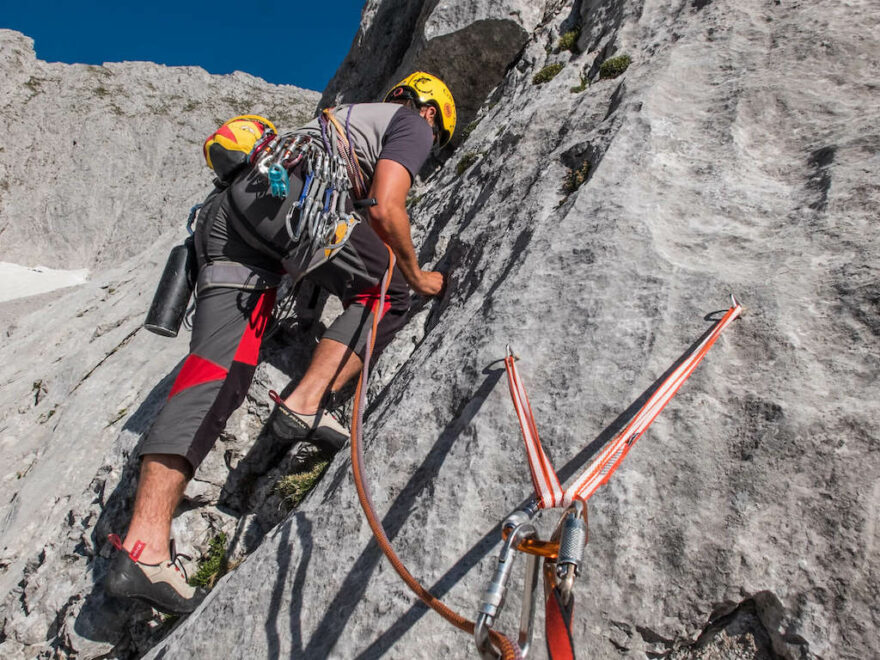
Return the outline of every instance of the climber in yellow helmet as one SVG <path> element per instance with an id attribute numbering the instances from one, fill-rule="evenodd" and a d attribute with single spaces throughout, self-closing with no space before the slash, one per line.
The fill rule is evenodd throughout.
<path id="1" fill-rule="evenodd" d="M 296 281 L 307 277 L 341 299 L 344 310 L 324 333 L 302 378 L 284 399 L 277 395 L 268 428 L 280 439 L 299 443 L 327 457 L 340 449 L 348 438 L 348 429 L 330 413 L 336 393 L 360 372 L 364 361 L 371 309 L 382 302 L 384 312 L 376 332 L 374 354 L 386 346 L 407 320 L 411 289 L 423 296 L 437 296 L 446 286 L 442 272 L 421 269 L 412 240 L 406 200 L 411 184 L 433 149 L 448 144 L 456 128 L 455 100 L 446 85 L 431 73 L 415 72 L 394 85 L 380 103 L 341 104 L 289 134 L 290 149 L 273 150 L 276 128 L 263 117 L 248 115 L 230 120 L 205 142 L 204 154 L 220 183 L 198 213 L 194 241 L 199 271 L 191 347 L 162 409 L 140 447 L 141 470 L 131 523 L 124 538 L 111 537 L 118 550 L 108 570 L 104 588 L 110 595 L 139 598 L 166 612 L 188 613 L 198 605 L 205 593 L 187 584 L 169 538 L 172 516 L 190 479 L 216 441 L 232 412 L 242 404 L 255 371 L 263 334 L 270 319 L 282 270 Z M 310 165 L 332 151 L 342 166 L 331 181 L 351 180 L 344 188 L 368 222 L 355 222 L 346 239 L 327 254 L 310 253 L 312 238 L 298 239 L 292 229 L 320 224 L 327 205 L 324 196 L 309 204 L 313 188 L 325 194 L 325 184 L 309 186 L 322 172 Z M 379 301 L 380 286 L 389 262 L 385 243 L 394 251 L 396 263 L 385 300 Z M 277 158 L 266 172 L 260 169 L 260 149 Z M 310 157 L 293 157 L 307 144 Z"/>

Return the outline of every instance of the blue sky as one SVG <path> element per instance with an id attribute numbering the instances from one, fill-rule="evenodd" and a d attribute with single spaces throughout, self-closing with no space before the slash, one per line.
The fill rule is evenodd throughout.
<path id="1" fill-rule="evenodd" d="M 277 84 L 291 84 L 322 92 L 347 53 L 357 30 L 364 0 L 343 0 L 308 2 L 274 2 L 269 0 L 229 1 L 152 0 L 145 2 L 94 0 L 19 0 L 4 2 L 0 17 L 0 27 L 18 30 L 34 39 L 37 58 L 52 62 L 99 64 L 112 61 L 146 60 L 169 65 L 196 65 L 218 75 L 240 70 Z"/>

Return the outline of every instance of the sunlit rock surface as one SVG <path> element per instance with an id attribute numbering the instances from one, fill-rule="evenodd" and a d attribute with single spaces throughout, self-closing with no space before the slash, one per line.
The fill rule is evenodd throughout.
<path id="1" fill-rule="evenodd" d="M 530 480 L 500 360 L 508 342 L 515 348 L 545 446 L 564 479 L 586 464 L 634 401 L 705 331 L 733 291 L 747 307 L 610 480 L 590 501 L 590 541 L 577 591 L 573 635 L 581 658 L 860 658 L 878 655 L 878 341 L 880 322 L 876 220 L 879 200 L 878 9 L 869 3 L 622 2 L 473 5 L 467 19 L 445 18 L 446 4 L 368 3 L 353 53 L 323 97 L 377 97 L 417 57 L 441 57 L 430 45 L 484 21 L 513 21 L 528 35 L 473 102 L 475 119 L 455 152 L 417 183 L 410 208 L 423 264 L 451 270 L 451 288 L 443 301 L 417 302 L 409 325 L 381 357 L 373 375 L 365 433 L 367 475 L 389 535 L 411 571 L 455 609 L 473 617 L 494 566 L 500 521 L 530 495 Z M 163 623 L 146 608 L 103 600 L 99 584 L 110 553 L 104 536 L 125 523 L 137 470 L 131 456 L 171 385 L 166 375 L 185 354 L 186 336 L 166 341 L 137 330 L 172 236 L 170 231 L 36 313 L 15 321 L 2 346 L 2 441 L 8 467 L 3 479 L 3 654 L 133 657 L 156 645 L 147 657 L 475 657 L 474 643 L 418 603 L 377 549 L 357 501 L 347 456 L 339 454 L 309 497 L 289 516 L 273 486 L 293 459 L 261 430 L 270 408 L 265 392 L 298 376 L 320 325 L 302 317 L 271 338 L 249 397 L 192 483 L 174 529 L 184 548 L 197 555 L 219 531 L 225 532 L 237 567 L 221 579 L 199 611 L 181 621 Z M 441 75 L 474 70 L 497 54 L 449 49 Z M 499 629 L 515 631 L 522 561 Z M 623 76 L 601 79 L 600 63 L 622 53 L 632 58 Z M 575 52 L 557 48 L 559 37 L 580 25 Z M 551 63 L 563 66 L 549 82 L 534 84 L 534 76 Z M 184 214 L 201 185 L 193 186 L 170 215 Z M 546 658 L 540 627 L 532 657 Z"/>

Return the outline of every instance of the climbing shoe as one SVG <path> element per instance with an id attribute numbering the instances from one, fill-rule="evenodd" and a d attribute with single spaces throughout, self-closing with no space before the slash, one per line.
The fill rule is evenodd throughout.
<path id="1" fill-rule="evenodd" d="M 274 390 L 270 395 L 276 405 L 270 419 L 270 429 L 274 435 L 280 439 L 290 441 L 306 441 L 319 446 L 331 455 L 343 447 L 349 436 L 349 431 L 328 410 L 320 409 L 314 414 L 304 414 L 296 412 L 286 406 Z"/>
<path id="2" fill-rule="evenodd" d="M 188 556 L 176 554 L 173 539 L 170 548 L 171 559 L 157 564 L 146 564 L 137 560 L 143 547 L 136 545 L 134 550 L 130 553 L 123 549 L 121 539 L 114 533 L 108 537 L 117 551 L 112 561 L 104 583 L 105 592 L 110 596 L 134 598 L 140 600 L 165 613 L 172 614 L 187 614 L 193 611 L 205 597 L 206 591 L 188 584 L 185 570 L 180 560 Z"/>

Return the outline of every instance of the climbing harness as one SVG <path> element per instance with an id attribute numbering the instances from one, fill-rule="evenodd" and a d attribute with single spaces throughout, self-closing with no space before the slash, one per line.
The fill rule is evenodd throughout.
<path id="1" fill-rule="evenodd" d="M 731 306 L 695 347 L 672 370 L 628 423 L 565 490 L 541 445 L 534 417 L 522 382 L 516 368 L 516 358 L 509 345 L 504 361 L 514 407 L 520 424 L 534 488 L 534 497 L 526 506 L 510 515 L 502 525 L 503 545 L 494 577 L 484 595 L 475 629 L 475 640 L 481 656 L 486 660 L 498 658 L 488 642 L 492 627 L 504 603 L 515 550 L 528 555 L 518 642 L 525 658 L 532 640 L 536 587 L 540 566 L 540 558 L 544 558 L 545 620 L 548 653 L 551 660 L 573 660 L 575 656 L 571 633 L 571 621 L 574 603 L 573 584 L 579 572 L 588 535 L 586 502 L 610 477 L 636 442 L 691 374 L 723 331 L 741 314 L 742 306 L 731 295 Z M 564 512 L 550 540 L 539 539 L 532 521 L 542 509 L 563 508 Z"/>

